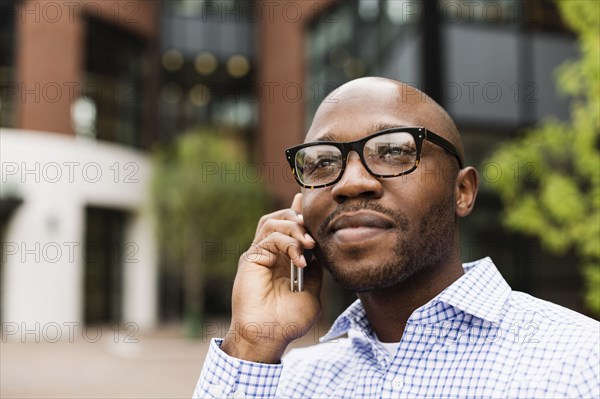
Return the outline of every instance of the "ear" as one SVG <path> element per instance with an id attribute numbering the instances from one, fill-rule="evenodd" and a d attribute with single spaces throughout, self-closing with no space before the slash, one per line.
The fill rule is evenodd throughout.
<path id="1" fill-rule="evenodd" d="M 464 217 L 470 214 L 474 206 L 478 190 L 478 181 L 479 179 L 477 170 L 472 167 L 467 167 L 460 170 L 457 177 L 455 189 L 456 209 L 456 215 L 460 217 Z"/>

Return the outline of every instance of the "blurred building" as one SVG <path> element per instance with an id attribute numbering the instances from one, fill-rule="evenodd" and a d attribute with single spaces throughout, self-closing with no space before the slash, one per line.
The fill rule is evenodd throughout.
<path id="1" fill-rule="evenodd" d="M 297 189 L 282 153 L 286 147 L 301 142 L 319 102 L 335 87 L 359 76 L 379 75 L 408 82 L 428 93 L 451 113 L 463 134 L 468 163 L 478 166 L 500 141 L 514 137 L 519 130 L 553 114 L 566 119 L 569 104 L 556 93 L 552 70 L 564 60 L 577 56 L 574 36 L 564 26 L 552 1 L 370 0 L 251 1 L 233 0 L 158 0 L 54 2 L 13 0 L 0 2 L 0 114 L 2 169 L 0 213 L 2 221 L 1 321 L 134 322 L 147 326 L 182 314 L 182 278 L 168 269 L 158 270 L 160 260 L 147 210 L 150 165 L 147 150 L 157 143 L 168 143 L 180 134 L 200 127 L 213 129 L 244 144 L 262 171 L 262 181 L 271 192 L 275 207 L 287 206 Z M 463 257 L 468 260 L 491 255 L 513 287 L 581 311 L 579 271 L 562 266 L 573 258 L 559 259 L 543 254 L 536 241 L 505 232 L 500 225 L 500 202 L 485 184 L 498 171 L 482 170 L 483 183 L 475 212 L 462 225 Z M 331 317 L 350 300 L 328 280 L 327 311 Z M 209 306 L 222 311 L 223 286 L 208 283 Z"/>
<path id="2" fill-rule="evenodd" d="M 152 222 L 148 212 L 150 164 L 146 150 L 156 141 L 158 124 L 156 98 L 159 69 L 157 65 L 160 32 L 158 28 L 159 2 L 142 0 L 119 2 L 92 1 L 56 2 L 29 0 L 0 1 L 0 146 L 2 173 L 0 205 L 2 220 L 1 320 L 15 328 L 43 334 L 47 325 L 67 328 L 84 323 L 109 323 L 132 322 L 143 328 L 155 325 L 157 318 L 157 255 Z"/>

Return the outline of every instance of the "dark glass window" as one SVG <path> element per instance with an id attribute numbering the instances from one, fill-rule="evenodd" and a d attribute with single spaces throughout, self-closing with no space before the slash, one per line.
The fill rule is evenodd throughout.
<path id="1" fill-rule="evenodd" d="M 523 2 L 523 6 L 526 25 L 532 29 L 537 31 L 560 32 L 573 34 L 572 30 L 568 27 L 562 18 L 557 5 L 554 1 L 548 0 L 540 0 L 532 1 L 530 0 Z"/>
<path id="2" fill-rule="evenodd" d="M 93 131 L 83 133 L 94 136 L 98 139 L 121 143 L 137 147 L 141 146 L 142 90 L 142 82 L 144 45 L 143 41 L 131 33 L 95 20 L 89 20 L 87 24 L 87 37 L 85 67 L 85 76 L 83 84 L 83 94 L 88 103 L 86 109 L 92 110 L 83 114 L 91 115 Z"/>
<path id="3" fill-rule="evenodd" d="M 86 207 L 86 228 L 84 300 L 84 315 L 86 323 L 113 323 L 121 321 L 123 270 L 123 264 L 126 257 L 125 248 L 123 237 L 126 214 L 120 211 L 108 209 Z"/>
<path id="4" fill-rule="evenodd" d="M 258 101 L 270 89 L 256 83 L 255 34 L 256 12 L 262 8 L 256 1 L 228 0 L 175 0 L 163 3 L 161 26 L 162 34 L 160 100 L 160 134 L 163 141 L 168 142 L 182 133 L 198 128 L 216 129 L 238 138 L 251 149 L 253 145 L 258 116 Z"/>
<path id="5" fill-rule="evenodd" d="M 17 0 L 4 0 L 0 2 L 0 127 L 15 127 L 15 117 L 14 108 L 17 85 L 14 81 L 15 40 L 15 19 Z"/>
<path id="6" fill-rule="evenodd" d="M 248 6 L 248 0 L 171 0 L 164 2 L 165 10 L 168 15 L 174 15 L 180 17 L 196 18 L 201 17 L 203 21 L 210 20 L 222 22 L 240 20 L 243 16 L 246 19 L 255 17 L 257 12 L 253 5 Z M 253 13 L 250 15 L 245 15 L 248 13 Z"/>
<path id="7" fill-rule="evenodd" d="M 420 34 L 418 29 L 422 8 L 418 0 L 353 0 L 336 3 L 317 16 L 309 28 L 306 45 L 308 71 L 307 82 L 307 126 L 319 104 L 330 91 L 347 81 L 364 76 L 373 75 L 388 77 L 418 85 L 420 80 L 420 54 L 416 52 Z"/>
<path id="8" fill-rule="evenodd" d="M 459 0 L 437 0 L 440 19 L 445 24 L 466 24 L 511 25 L 520 25 L 538 31 L 571 32 L 560 16 L 558 8 L 553 0 L 504 0 L 500 1 L 494 0 L 467 1 Z"/>
<path id="9" fill-rule="evenodd" d="M 534 50 L 527 48 L 529 38 L 522 33 L 531 30 L 537 34 L 545 32 L 567 33 L 566 38 L 570 35 L 555 3 L 549 0 L 485 0 L 473 2 L 458 0 L 350 0 L 335 3 L 315 18 L 309 28 L 306 44 L 307 67 L 307 123 L 308 125 L 318 105 L 330 91 L 345 82 L 358 77 L 370 75 L 382 76 L 400 80 L 418 87 L 442 103 L 452 92 L 443 76 L 452 71 L 443 61 L 444 53 L 453 51 L 448 45 L 455 35 L 470 29 L 481 29 L 476 32 L 468 30 L 469 39 L 483 43 L 489 38 L 495 40 L 487 42 L 493 45 L 505 39 L 512 43 L 516 37 L 523 58 L 530 57 Z M 464 53 L 474 52 L 470 44 L 459 49 Z M 518 89 L 531 91 L 536 88 L 531 85 L 524 88 L 525 82 Z M 519 111 L 526 116 L 534 114 L 531 109 Z M 479 67 L 483 74 L 487 69 Z"/>

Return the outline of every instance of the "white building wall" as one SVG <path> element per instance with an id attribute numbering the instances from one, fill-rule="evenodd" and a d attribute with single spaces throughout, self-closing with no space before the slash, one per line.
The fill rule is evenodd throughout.
<path id="1" fill-rule="evenodd" d="M 130 216 L 126 227 L 123 266 L 123 323 L 134 322 L 141 328 L 151 328 L 157 322 L 157 251 L 149 209 L 151 165 L 147 154 L 116 144 L 80 139 L 74 136 L 2 128 L 0 135 L 0 155 L 1 169 L 0 194 L 2 198 L 14 196 L 23 200 L 11 218 L 5 235 L 1 300 L 3 326 L 34 329 L 36 323 L 57 323 L 68 328 L 69 324 L 83 322 L 84 291 L 85 206 L 115 208 L 126 212 Z"/>

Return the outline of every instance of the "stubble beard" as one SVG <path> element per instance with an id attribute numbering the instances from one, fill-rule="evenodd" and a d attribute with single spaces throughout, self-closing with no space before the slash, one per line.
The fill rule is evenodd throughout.
<path id="1" fill-rule="evenodd" d="M 402 212 L 383 207 L 368 200 L 364 200 L 350 207 L 342 205 L 330 216 L 334 216 L 342 212 L 368 209 L 380 212 L 396 221 L 396 241 L 383 261 L 376 262 L 367 258 L 369 249 L 357 249 L 340 253 L 331 243 L 332 237 L 325 232 L 326 225 L 331 218 L 327 218 L 319 228 L 317 236 L 318 246 L 315 251 L 316 258 L 332 275 L 335 280 L 346 290 L 357 293 L 383 290 L 398 285 L 417 273 L 446 261 L 451 256 L 454 244 L 454 235 L 457 221 L 454 212 L 452 195 L 431 204 L 423 217 L 416 226 L 411 225 L 407 216 Z M 344 263 L 343 259 L 352 259 Z M 356 265 L 348 264 L 356 261 Z"/>

